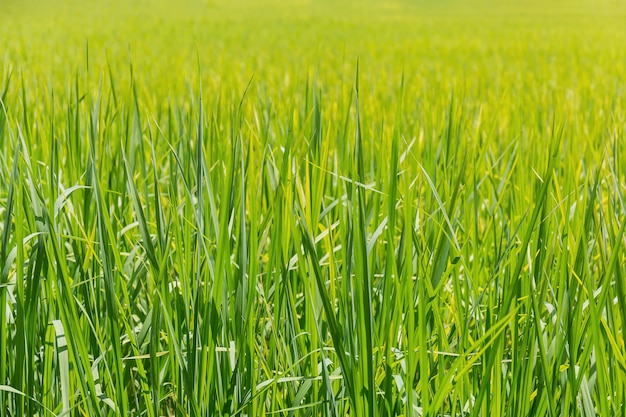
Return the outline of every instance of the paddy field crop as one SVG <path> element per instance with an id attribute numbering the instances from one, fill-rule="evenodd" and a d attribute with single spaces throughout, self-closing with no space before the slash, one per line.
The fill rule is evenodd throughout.
<path id="1" fill-rule="evenodd" d="M 141 1 L 5 0 L 0 2 L 0 411 L 2 416 L 561 416 L 624 416 L 626 404 L 626 158 L 626 6 L 614 1 L 493 2 L 327 1 Z"/>

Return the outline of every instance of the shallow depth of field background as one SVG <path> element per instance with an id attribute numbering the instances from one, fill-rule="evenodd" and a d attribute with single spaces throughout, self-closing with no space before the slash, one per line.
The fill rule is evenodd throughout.
<path id="1" fill-rule="evenodd" d="M 626 399 L 626 300 L 624 127 L 626 123 L 626 8 L 620 1 L 364 1 L 163 1 L 0 0 L 0 416 L 149 416 L 623 416 Z"/>

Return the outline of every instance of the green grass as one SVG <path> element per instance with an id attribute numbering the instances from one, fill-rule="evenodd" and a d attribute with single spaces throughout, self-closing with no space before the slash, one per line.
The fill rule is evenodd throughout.
<path id="1" fill-rule="evenodd" d="M 398 1 L 355 3 L 254 1 L 232 3 L 184 1 L 174 8 L 164 1 L 82 3 L 70 0 L 42 4 L 0 1 L 0 237 L 0 415 L 5 416 L 553 416 L 623 416 L 626 402 L 626 214 L 623 157 L 626 98 L 625 8 L 617 4 L 591 2 L 431 4 Z"/>

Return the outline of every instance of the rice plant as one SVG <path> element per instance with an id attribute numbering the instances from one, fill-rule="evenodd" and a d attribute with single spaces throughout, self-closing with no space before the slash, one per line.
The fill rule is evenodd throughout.
<path id="1" fill-rule="evenodd" d="M 244 0 L 237 3 L 149 0 L 134 3 L 62 0 L 31 2 L 0 2 L 0 220 L 0 416 L 48 416 L 622 416 L 626 399 L 626 268 L 624 138 L 626 92 L 625 7 L 610 2 L 430 4 L 426 2 L 294 2 Z"/>

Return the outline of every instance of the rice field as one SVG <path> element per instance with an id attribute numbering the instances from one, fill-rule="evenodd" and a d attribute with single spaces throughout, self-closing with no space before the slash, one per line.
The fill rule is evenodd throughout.
<path id="1" fill-rule="evenodd" d="M 197 0 L 0 1 L 0 416 L 469 416 L 626 416 L 626 158 L 626 6 L 616 1 L 419 1 Z"/>

